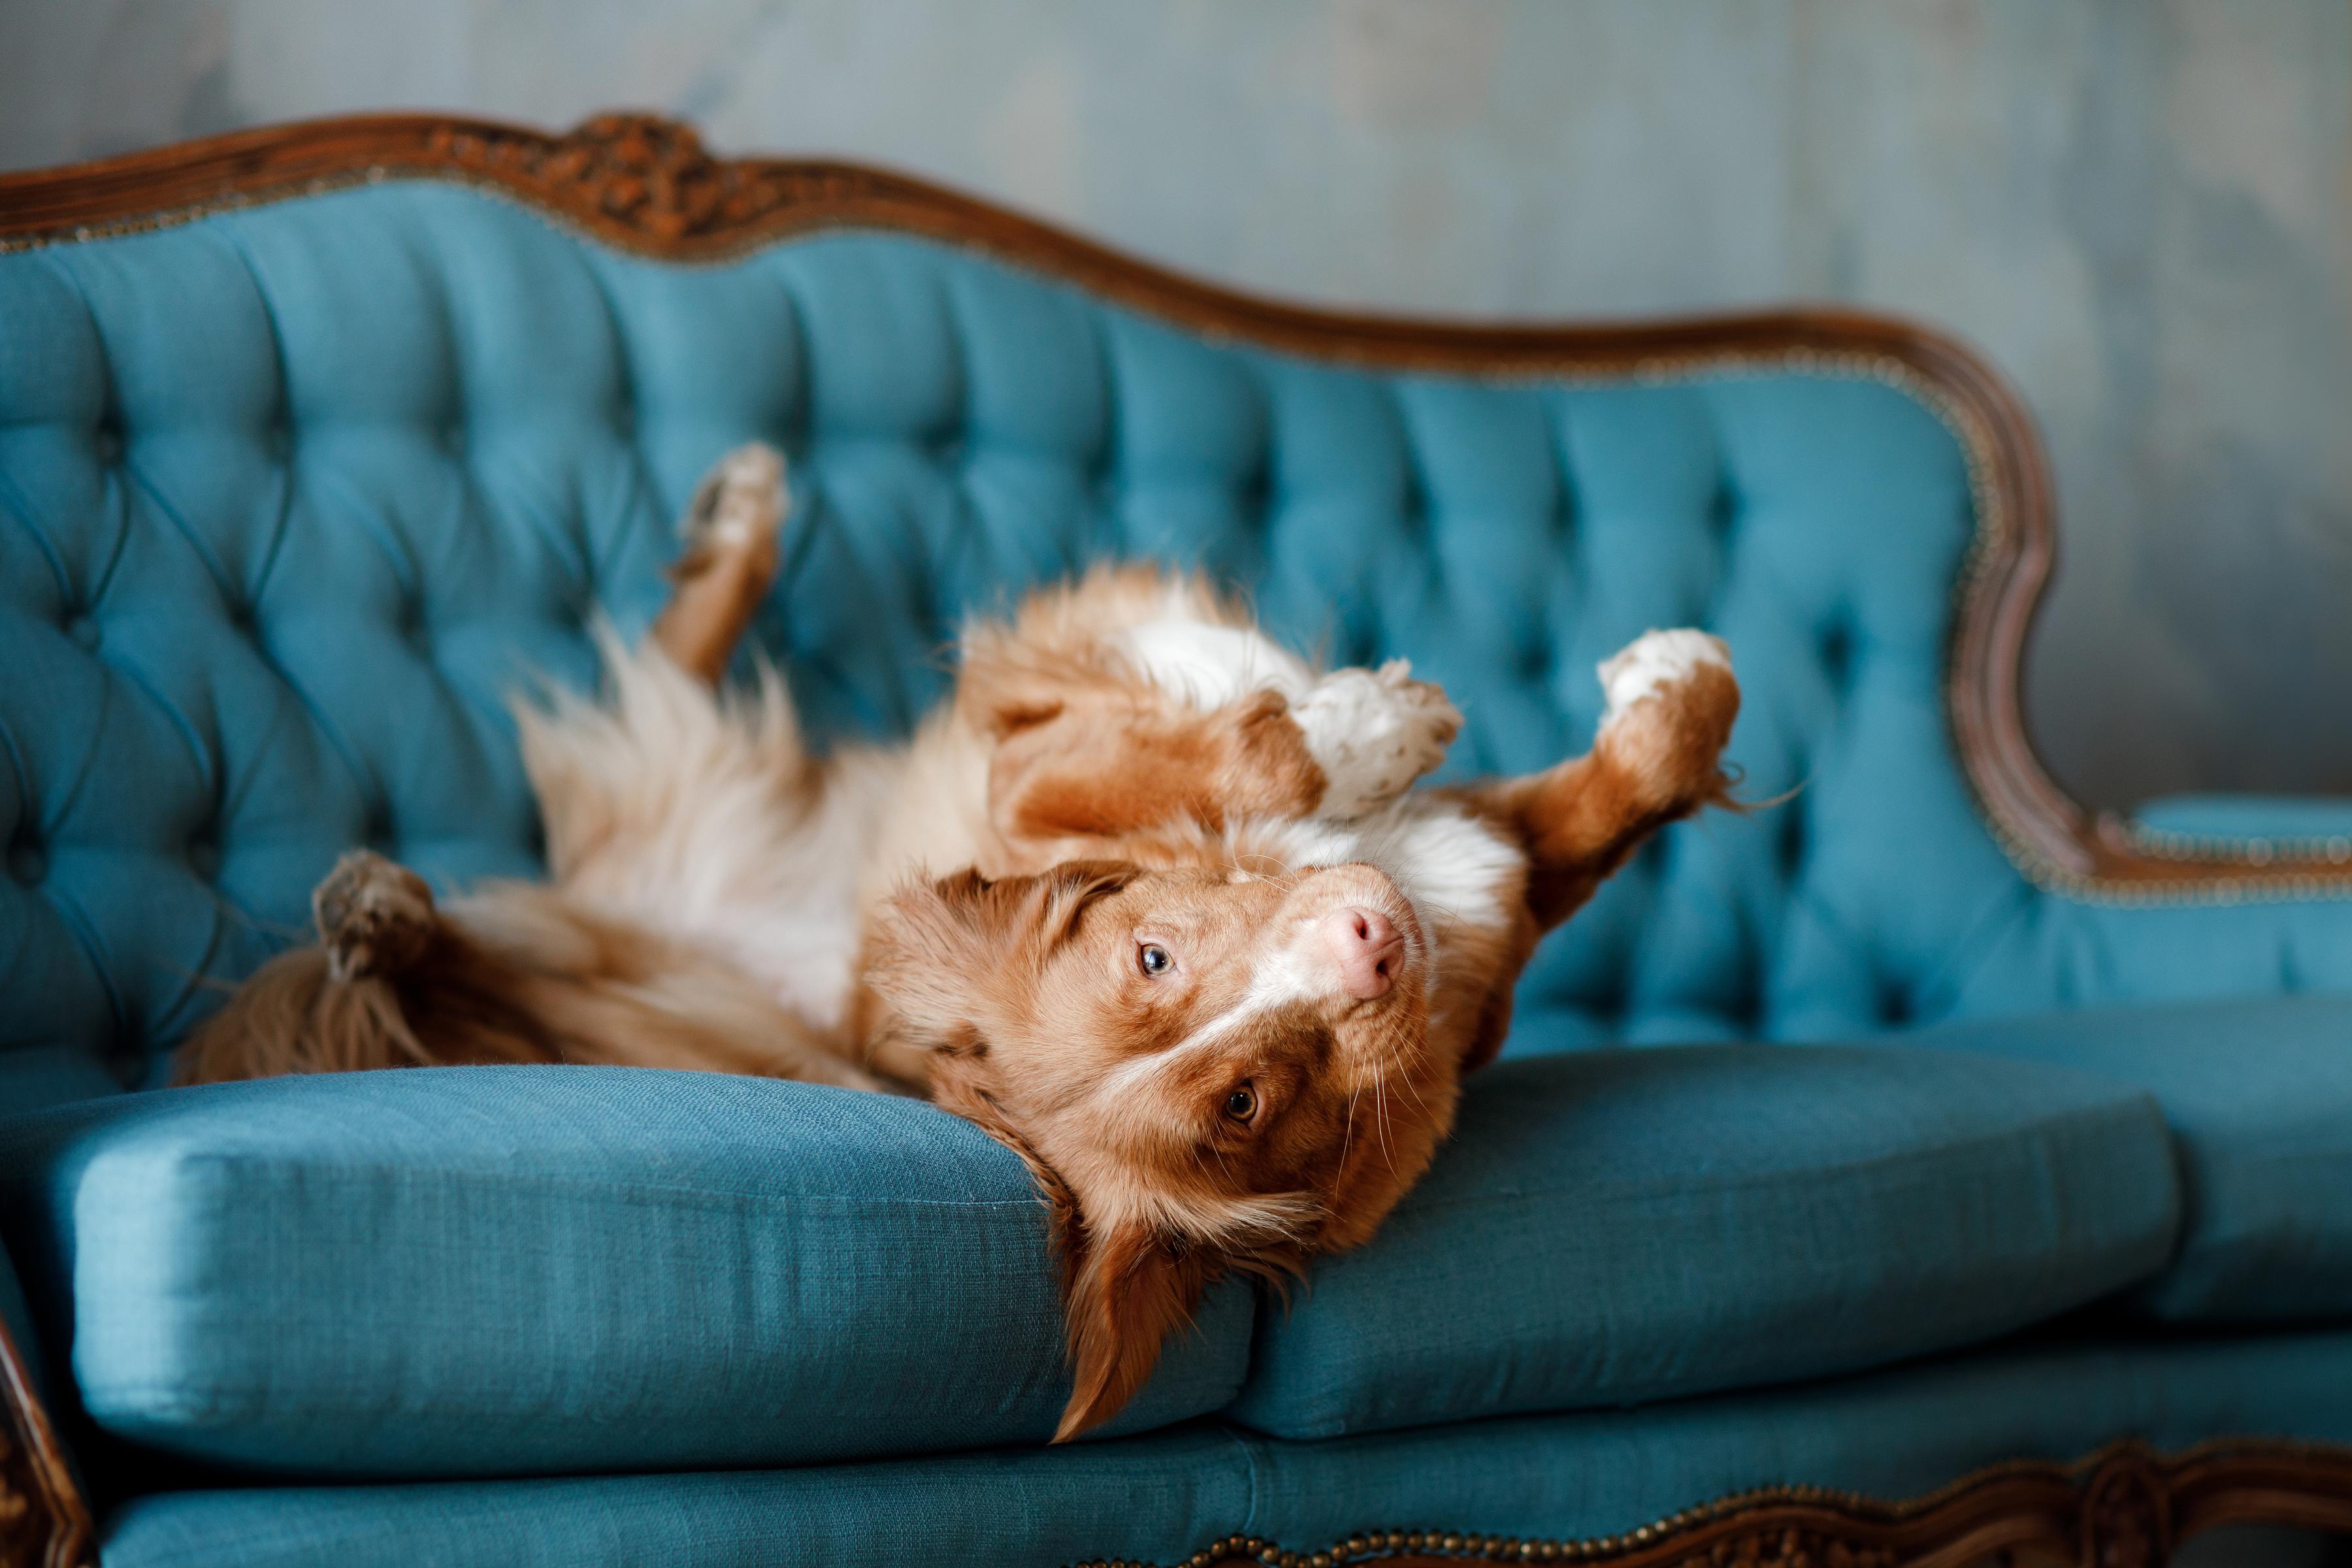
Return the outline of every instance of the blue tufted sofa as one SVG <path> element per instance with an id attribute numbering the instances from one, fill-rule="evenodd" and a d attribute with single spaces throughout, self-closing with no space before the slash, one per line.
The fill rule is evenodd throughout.
<path id="1" fill-rule="evenodd" d="M 2238 799 L 2165 802 L 2129 822 L 2089 818 L 2042 777 L 2017 719 L 2016 661 L 2050 552 L 2047 489 L 2032 430 L 1989 371 L 1935 334 L 1879 320 L 1811 315 L 1585 331 L 1453 328 L 1299 312 L 1213 291 L 906 179 L 835 165 L 714 162 L 682 127 L 610 118 L 558 141 L 493 125 L 400 118 L 270 130 L 0 184 L 0 1377 L 14 1428 L 0 1461 L 0 1562 L 378 1565 L 1436 1559 L 1878 1563 L 2014 1545 L 2136 1563 L 2206 1525 L 2257 1516 L 2352 1525 L 2352 812 Z M 1323 1263 L 1290 1305 L 1223 1288 L 1134 1406 L 1098 1441 L 1044 1447 L 1067 1390 L 1042 1215 L 1011 1155 L 928 1106 L 787 1084 L 610 1069 L 448 1069 L 168 1089 L 172 1045 L 304 921 L 307 889 L 340 849 L 370 843 L 446 883 L 534 869 L 538 835 L 501 698 L 534 670 L 586 681 L 593 615 L 640 626 L 660 599 L 670 520 L 717 453 L 757 437 L 791 453 L 799 520 L 761 633 L 823 736 L 899 732 L 944 689 L 943 647 L 960 616 L 1108 553 L 1195 563 L 1247 585 L 1272 626 L 1344 661 L 1409 655 L 1465 712 L 1454 772 L 1534 769 L 1582 746 L 1598 717 L 1593 662 L 1649 625 L 1705 623 L 1734 645 L 1748 696 L 1733 750 L 1761 810 L 1675 829 L 1539 955 L 1504 1059 L 1472 1084 L 1456 1141 L 1374 1245 Z"/>

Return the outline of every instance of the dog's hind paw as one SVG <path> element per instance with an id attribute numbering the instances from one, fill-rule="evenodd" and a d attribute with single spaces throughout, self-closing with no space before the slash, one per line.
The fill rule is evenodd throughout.
<path id="1" fill-rule="evenodd" d="M 1317 815 L 1342 821 L 1353 820 L 1393 800 L 1440 763 L 1461 727 L 1461 716 L 1439 685 L 1411 679 L 1410 664 L 1398 658 L 1374 670 L 1353 667 L 1327 674 L 1291 710 L 1311 755 L 1327 777 L 1327 787 Z"/>
<path id="2" fill-rule="evenodd" d="M 775 447 L 756 441 L 735 448 L 720 458 L 700 483 L 679 524 L 687 563 L 715 555 L 772 550 L 785 513 L 785 462 Z"/>
<path id="3" fill-rule="evenodd" d="M 1740 697 L 1727 647 L 1720 638 L 1696 629 L 1651 630 L 1597 668 L 1608 700 L 1595 743 L 1628 768 L 1657 807 L 1677 809 L 1728 798 L 1720 757 L 1738 711 Z"/>
<path id="4" fill-rule="evenodd" d="M 313 892 L 314 920 L 329 956 L 331 975 L 342 981 L 395 974 L 423 957 L 437 929 L 438 920 L 429 886 L 414 872 L 372 851 L 359 850 L 345 854 Z"/>

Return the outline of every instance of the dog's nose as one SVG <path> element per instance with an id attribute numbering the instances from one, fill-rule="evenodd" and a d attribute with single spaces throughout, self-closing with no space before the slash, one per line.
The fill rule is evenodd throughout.
<path id="1" fill-rule="evenodd" d="M 1391 987 L 1404 952 L 1404 939 L 1387 917 L 1373 910 L 1351 906 L 1334 910 L 1321 921 L 1320 931 L 1339 966 L 1343 986 L 1351 996 L 1368 1000 L 1385 994 Z"/>

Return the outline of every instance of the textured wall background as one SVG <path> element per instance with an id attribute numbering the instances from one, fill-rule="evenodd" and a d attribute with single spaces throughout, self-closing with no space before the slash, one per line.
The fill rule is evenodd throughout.
<path id="1" fill-rule="evenodd" d="M 1850 300 L 1931 317 L 1978 342 L 2021 384 L 2051 438 L 2062 495 L 2064 561 L 2029 668 L 2029 712 L 2046 757 L 2078 795 L 2108 805 L 2180 789 L 2352 790 L 2352 0 L 421 0 L 366 7 L 289 0 L 0 0 L 0 166 L 47 163 L 286 117 L 379 107 L 448 107 L 562 125 L 604 106 L 648 105 L 695 118 L 720 149 L 830 152 L 887 162 L 994 195 L 1170 263 L 1253 289 L 1316 300 L 1470 314 L 1648 313 L 1811 298 Z"/>

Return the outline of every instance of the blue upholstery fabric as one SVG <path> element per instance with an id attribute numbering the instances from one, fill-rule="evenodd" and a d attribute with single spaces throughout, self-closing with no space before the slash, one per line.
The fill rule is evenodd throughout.
<path id="1" fill-rule="evenodd" d="M 1825 1047 L 1800 1052 L 1716 1047 L 1591 1053 L 1499 1065 L 1469 1086 L 1456 1139 L 1369 1246 L 1316 1261 L 1303 1300 L 1263 1309 L 1248 1384 L 1230 1411 L 1235 1419 L 1282 1437 L 1314 1438 L 1510 1413 L 1623 1405 L 1846 1371 L 1951 1348 L 2031 1324 L 2144 1279 L 2168 1259 L 2179 1215 L 2171 1152 L 2157 1109 L 2140 1093 L 2061 1070 L 1891 1049 Z"/>
<path id="2" fill-rule="evenodd" d="M 122 1096 L 16 1120 L 0 1131 L 0 1210 L 12 1252 L 69 1306 L 73 1372 L 89 1415 L 113 1434 L 215 1463 L 338 1476 L 468 1475 L 799 1462 L 1047 1438 L 1069 1393 L 1044 1211 L 1019 1161 L 966 1122 L 912 1100 L 756 1079 L 605 1068 L 480 1068 L 339 1075 Z M 1216 1294 L 1113 1431 L 1136 1431 L 1219 1408 L 1240 1384 L 1250 1331 L 1250 1293 L 1237 1284 Z"/>
<path id="3" fill-rule="evenodd" d="M 1770 1484 L 1808 1484 L 1894 1500 L 1920 1495 L 1975 1468 L 2021 1457 L 2071 1458 L 2123 1436 L 2177 1449 L 2217 1431 L 2352 1441 L 2352 1339 L 2342 1334 L 2164 1344 L 2055 1345 L 2008 1350 L 1842 1382 L 1622 1412 L 1488 1421 L 1307 1445 L 1201 1427 L 1087 1447 L 761 1473 L 171 1493 L 134 1500 L 108 1521 L 105 1568 L 595 1568 L 656 1563 L 698 1568 L 792 1563 L 819 1568 L 885 1568 L 910 1563 L 1181 1562 L 1210 1541 L 1240 1532 L 1311 1552 L 1369 1528 L 1435 1528 L 1525 1538 L 1582 1538 L 1618 1533 L 1706 1500 Z"/>
<path id="4" fill-rule="evenodd" d="M 2146 1091 L 2159 1102 L 2179 1146 L 2184 1217 L 2179 1249 L 2170 1266 L 2139 1297 L 2159 1318 L 2202 1322 L 2340 1321 L 2352 1316 L 2352 997 L 2299 996 L 2044 1015 L 1921 1031 L 1917 1044 L 2022 1061 L 2054 1063 Z"/>
<path id="5" fill-rule="evenodd" d="M 531 668 L 587 679 L 586 618 L 601 605 L 629 625 L 657 602 L 669 521 L 719 451 L 757 436 L 791 452 L 803 512 L 761 635 L 783 658 L 816 734 L 900 731 L 943 686 L 938 650 L 963 613 L 1105 554 L 1200 563 L 1251 588 L 1273 626 L 1343 660 L 1405 655 L 1448 686 L 1468 721 L 1454 771 L 1534 769 L 1583 744 L 1597 715 L 1593 662 L 1649 625 L 1705 623 L 1732 641 L 1750 693 L 1733 750 L 1758 797 L 1805 785 L 1785 806 L 1677 830 L 1543 952 L 1526 983 L 1522 1050 L 1601 1041 L 1849 1037 L 1899 1024 L 2086 1003 L 2352 986 L 2352 902 L 2122 910 L 2049 896 L 2022 880 L 1983 827 L 1955 764 L 1939 694 L 1952 588 L 1975 522 L 1964 457 L 1938 416 L 1901 387 L 1844 365 L 1692 367 L 1686 378 L 1515 381 L 1370 373 L 1212 342 L 940 244 L 875 233 L 803 236 L 724 267 L 668 267 L 618 256 L 477 192 L 401 181 L 0 258 L 0 1046 L 76 1047 L 131 1083 L 238 977 L 303 921 L 305 892 L 341 848 L 369 842 L 445 880 L 532 868 L 537 831 L 499 697 Z"/>
<path id="6" fill-rule="evenodd" d="M 111 1521 L 101 1546 L 104 1568 L 634 1568 L 697 1564 L 777 1565 L 1052 1564 L 1086 1557 L 1172 1558 L 1167 1543 L 1205 1542 L 1221 1522 L 1247 1513 L 1251 1496 L 1244 1447 L 1214 1427 L 1195 1427 L 1123 1442 L 778 1471 L 163 1494 L 133 1502 Z"/>

